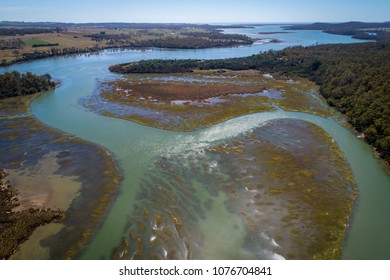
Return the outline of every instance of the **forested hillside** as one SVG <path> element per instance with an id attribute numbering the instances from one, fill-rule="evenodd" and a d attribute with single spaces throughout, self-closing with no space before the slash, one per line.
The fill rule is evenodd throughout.
<path id="1" fill-rule="evenodd" d="M 124 73 L 151 73 L 189 72 L 195 69 L 231 69 L 235 70 L 256 69 L 267 71 L 281 72 L 288 75 L 306 77 L 320 85 L 320 92 L 327 100 L 330 105 L 335 107 L 344 114 L 357 131 L 364 133 L 366 141 L 374 146 L 385 160 L 390 162 L 390 40 L 383 40 L 375 43 L 322 45 L 310 47 L 294 47 L 279 51 L 272 51 L 248 57 L 220 60 L 152 60 L 111 66 L 110 71 Z"/>
<path id="2" fill-rule="evenodd" d="M 293 25 L 285 28 L 291 30 L 321 30 L 326 33 L 342 35 L 347 35 L 351 36 L 356 39 L 373 40 L 381 40 L 389 38 L 389 34 L 388 30 L 390 27 L 390 22 L 374 23 L 351 21 L 353 22 L 337 23 L 325 23 L 303 24 Z"/>

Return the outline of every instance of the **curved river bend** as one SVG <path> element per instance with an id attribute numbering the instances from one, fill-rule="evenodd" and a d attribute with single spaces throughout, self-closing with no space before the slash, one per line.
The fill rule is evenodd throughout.
<path id="1" fill-rule="evenodd" d="M 53 78 L 61 81 L 61 85 L 55 91 L 42 95 L 31 104 L 32 112 L 37 119 L 48 125 L 104 147 L 110 151 L 118 162 L 124 173 L 124 180 L 121 186 L 121 193 L 110 210 L 103 224 L 81 257 L 87 259 L 110 258 L 112 251 L 121 241 L 122 231 L 131 213 L 136 194 L 146 169 L 150 168 L 150 164 L 156 157 L 174 154 L 185 154 L 237 136 L 254 128 L 269 120 L 287 118 L 304 120 L 320 126 L 334 138 L 350 164 L 359 189 L 359 196 L 352 217 L 343 252 L 343 259 L 390 259 L 390 221 L 387 216 L 390 211 L 390 177 L 374 157 L 369 146 L 357 139 L 355 135 L 332 120 L 308 114 L 279 111 L 242 116 L 196 132 L 186 133 L 159 130 L 123 120 L 98 115 L 85 109 L 80 103 L 80 99 L 93 94 L 97 86 L 97 80 L 115 77 L 107 69 L 111 64 L 148 59 L 184 58 L 209 59 L 246 56 L 270 49 L 280 49 L 293 45 L 310 45 L 320 43 L 350 43 L 357 42 L 348 37 L 327 34 L 316 31 L 297 31 L 296 33 L 276 34 L 272 36 L 284 42 L 273 44 L 255 44 L 251 46 L 232 48 L 197 50 L 168 50 L 160 49 L 116 51 L 105 51 L 100 54 L 60 57 L 30 62 L 0 69 L 1 72 L 13 70 L 34 72 L 42 74 L 48 72 Z M 232 30 L 236 32 L 246 33 L 259 39 L 258 31 L 282 31 L 278 26 L 264 26 L 249 30 Z M 219 255 L 208 255 L 207 258 L 219 258 Z M 236 258 L 244 257 L 237 254 Z M 225 216 L 230 214 L 226 211 Z"/>

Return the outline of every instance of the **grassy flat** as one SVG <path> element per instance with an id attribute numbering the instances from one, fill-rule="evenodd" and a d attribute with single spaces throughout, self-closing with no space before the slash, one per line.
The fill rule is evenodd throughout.
<path id="1" fill-rule="evenodd" d="M 307 112 L 323 116 L 330 116 L 334 114 L 316 93 L 318 88 L 310 81 L 302 79 L 275 78 L 268 74 L 264 75 L 258 71 L 251 70 L 247 71 L 199 71 L 195 73 L 177 74 L 154 74 L 128 75 L 123 78 L 112 81 L 105 81 L 100 84 L 100 97 L 88 99 L 85 105 L 105 115 L 126 119 L 158 128 L 179 131 L 191 131 L 206 127 L 241 115 L 274 110 L 278 107 L 286 110 L 293 111 Z"/>

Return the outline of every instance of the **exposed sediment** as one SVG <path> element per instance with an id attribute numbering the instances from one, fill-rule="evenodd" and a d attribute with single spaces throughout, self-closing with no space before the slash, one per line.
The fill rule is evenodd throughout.
<path id="1" fill-rule="evenodd" d="M 21 209 L 44 209 L 48 206 L 53 206 L 66 216 L 62 222 L 64 226 L 54 235 L 39 241 L 42 246 L 49 248 L 50 254 L 42 258 L 61 259 L 75 259 L 89 241 L 93 233 L 97 229 L 111 202 L 118 191 L 118 186 L 121 179 L 120 172 L 110 154 L 100 147 L 86 142 L 72 136 L 47 127 L 32 117 L 29 112 L 29 102 L 34 96 L 10 98 L 0 101 L 0 133 L 2 141 L 0 166 L 10 174 L 7 178 L 14 183 L 13 187 L 18 190 L 21 198 Z M 29 234 L 37 227 L 48 222 L 47 218 L 44 222 L 35 224 L 28 234 L 19 243 L 27 239 Z M 33 210 L 38 212 L 45 212 L 42 210 Z"/>
<path id="2" fill-rule="evenodd" d="M 9 182 L 4 180 L 8 174 L 0 170 L 0 259 L 8 259 L 16 250 L 18 245 L 28 239 L 28 238 L 36 228 L 42 225 L 53 222 L 58 222 L 64 219 L 65 215 L 63 211 L 59 210 L 44 209 L 32 208 L 16 211 L 15 210 L 20 204 L 17 190 L 11 186 Z"/>

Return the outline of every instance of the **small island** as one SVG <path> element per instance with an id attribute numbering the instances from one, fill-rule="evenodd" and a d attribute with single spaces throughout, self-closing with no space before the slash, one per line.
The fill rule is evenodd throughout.
<path id="1" fill-rule="evenodd" d="M 292 32 L 285 31 L 281 31 L 279 32 L 258 32 L 258 34 L 263 35 L 268 35 L 279 34 L 294 33 Z"/>
<path id="2" fill-rule="evenodd" d="M 317 87 L 309 81 L 304 79 L 298 79 L 292 80 L 286 77 L 276 78 L 269 74 L 254 70 L 238 71 L 220 70 L 198 71 L 191 73 L 175 74 L 155 74 L 129 75 L 124 78 L 100 83 L 99 97 L 93 96 L 83 102 L 85 106 L 104 115 L 116 117 L 134 121 L 143 124 L 165 129 L 180 131 L 191 131 L 210 126 L 228 119 L 247 114 L 269 111 L 279 108 L 295 111 L 308 112 L 324 116 L 333 115 L 327 107 L 319 98 L 313 98 L 317 91 Z"/>

